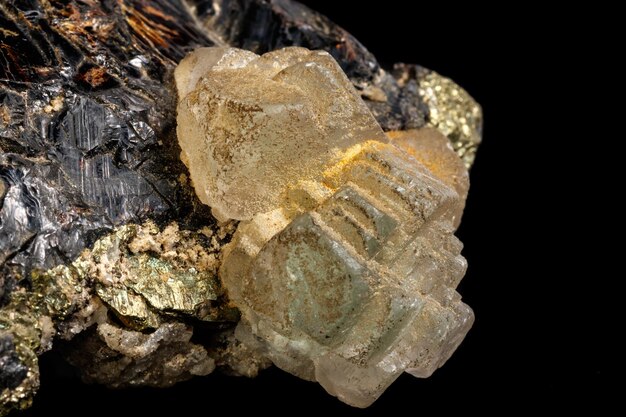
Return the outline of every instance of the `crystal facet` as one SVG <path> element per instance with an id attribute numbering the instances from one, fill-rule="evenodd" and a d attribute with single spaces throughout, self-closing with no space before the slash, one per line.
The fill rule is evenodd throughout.
<path id="1" fill-rule="evenodd" d="M 83 379 L 113 387 L 164 386 L 213 371 L 253 377 L 273 362 L 295 374 L 318 380 L 329 390 L 352 404 L 367 404 L 403 369 L 423 377 L 441 363 L 465 333 L 456 320 L 468 314 L 453 290 L 464 269 L 459 243 L 450 236 L 460 220 L 468 184 L 465 166 L 470 167 L 481 136 L 481 108 L 463 89 L 450 80 L 418 65 L 398 63 L 386 71 L 360 41 L 324 16 L 293 0 L 134 0 L 94 2 L 29 0 L 0 3 L 0 290 L 0 416 L 29 407 L 40 385 L 39 357 L 52 349 L 71 362 Z M 205 88 L 186 109 L 195 111 L 177 125 L 190 136 L 176 136 L 178 95 L 183 99 Z M 298 48 L 256 56 L 288 45 L 328 51 L 345 73 L 346 77 L 327 55 Z M 197 52 L 181 63 L 189 52 L 208 45 L 221 47 Z M 207 112 L 209 97 L 216 112 Z"/>
<path id="2" fill-rule="evenodd" d="M 403 372 L 426 378 L 449 358 L 473 323 L 473 311 L 461 301 L 455 289 L 464 274 L 467 265 L 460 253 L 462 244 L 452 235 L 460 220 L 469 183 L 466 169 L 447 139 L 431 129 L 384 133 L 333 57 L 326 53 L 290 47 L 259 56 L 231 48 L 202 48 L 185 57 L 175 72 L 179 90 L 178 138 L 198 196 L 220 220 L 242 219 L 231 243 L 225 248 L 219 276 L 242 316 L 236 334 L 242 342 L 255 339 L 272 363 L 299 377 L 318 381 L 326 390 L 348 404 L 367 407 Z"/>
<path id="3" fill-rule="evenodd" d="M 178 109 L 178 138 L 183 150 L 182 159 L 187 164 L 200 200 L 211 207 L 214 215 L 219 219 L 250 220 L 255 213 L 268 212 L 281 205 L 283 193 L 298 181 L 317 179 L 330 161 L 337 161 L 347 149 L 366 138 L 385 141 L 384 133 L 341 69 L 327 53 L 295 47 L 266 54 L 259 58 L 251 52 L 229 48 L 201 48 L 186 57 L 176 69 L 176 79 L 182 101 Z M 323 95 L 319 93 L 319 85 L 329 85 Z M 194 140 L 199 134 L 204 140 Z"/>

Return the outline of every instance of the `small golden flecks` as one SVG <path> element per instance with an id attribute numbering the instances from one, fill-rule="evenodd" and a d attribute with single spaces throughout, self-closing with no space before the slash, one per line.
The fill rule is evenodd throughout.
<path id="1" fill-rule="evenodd" d="M 433 71 L 422 70 L 418 72 L 417 79 L 419 86 L 419 93 L 429 110 L 429 124 L 438 130 L 450 140 L 454 149 L 464 162 L 465 166 L 469 169 L 473 163 L 477 148 L 482 139 L 482 109 L 474 99 L 464 90 L 451 80 Z"/>

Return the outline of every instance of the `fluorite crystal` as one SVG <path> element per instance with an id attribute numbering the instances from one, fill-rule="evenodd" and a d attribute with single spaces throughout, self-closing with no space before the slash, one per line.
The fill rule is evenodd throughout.
<path id="1" fill-rule="evenodd" d="M 250 220 L 255 214 L 268 212 L 281 206 L 285 192 L 299 182 L 320 180 L 323 171 L 330 161 L 339 162 L 346 150 L 366 139 L 385 141 L 384 133 L 342 70 L 326 52 L 314 52 L 294 47 L 269 53 L 259 57 L 251 52 L 229 48 L 202 48 L 183 59 L 176 71 L 177 86 L 183 103 L 178 108 L 178 136 L 183 152 L 181 158 L 188 166 L 200 201 L 212 207 L 212 214 L 219 219 Z"/>
<path id="2" fill-rule="evenodd" d="M 370 405 L 403 371 L 426 378 L 449 358 L 473 323 L 473 313 L 455 290 L 467 267 L 460 253 L 462 244 L 452 235 L 461 217 L 468 186 L 467 171 L 447 139 L 430 129 L 384 133 L 335 60 L 326 52 L 295 48 L 280 49 L 260 56 L 233 48 L 201 48 L 183 59 L 175 74 L 179 93 L 178 139 L 196 191 L 201 201 L 211 206 L 216 219 L 241 221 L 231 243 L 225 248 L 219 276 L 242 316 L 235 336 L 264 353 L 277 366 L 304 379 L 317 380 L 329 392 L 348 404 L 363 407 Z"/>
<path id="3" fill-rule="evenodd" d="M 363 44 L 327 18 L 292 0 L 194 0 L 52 1 L 0 1 L 0 416 L 29 407 L 39 386 L 39 357 L 52 349 L 73 364 L 84 380 L 116 387 L 144 385 L 165 386 L 213 371 L 253 377 L 272 362 L 302 377 L 319 380 L 330 391 L 353 404 L 366 405 L 403 369 L 425 376 L 444 360 L 470 324 L 469 315 L 453 290 L 465 267 L 452 234 L 461 218 L 471 164 L 482 133 L 480 106 L 458 85 L 435 72 L 413 64 L 397 64 L 385 70 Z M 193 106 L 181 105 L 181 138 L 176 137 L 178 95 Z M 325 54 L 301 49 L 275 51 L 289 45 L 328 52 L 341 68 Z M 196 53 L 181 63 L 189 52 L 208 45 L 220 48 Z"/>

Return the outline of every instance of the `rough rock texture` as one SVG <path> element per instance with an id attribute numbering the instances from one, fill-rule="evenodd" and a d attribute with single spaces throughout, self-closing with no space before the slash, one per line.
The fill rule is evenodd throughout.
<path id="1" fill-rule="evenodd" d="M 351 36 L 324 17 L 290 0 L 158 0 L 50 1 L 26 0 L 17 2 L 0 2 L 0 181 L 0 415 L 28 405 L 38 386 L 37 356 L 51 348 L 53 339 L 71 339 L 90 326 L 98 326 L 96 318 L 126 331 L 139 331 L 137 318 L 123 313 L 121 298 L 134 298 L 168 322 L 185 322 L 216 340 L 215 352 L 207 351 L 220 369 L 230 373 L 253 375 L 268 364 L 266 359 L 246 355 L 250 351 L 234 340 L 232 325 L 220 318 L 217 322 L 198 320 L 185 301 L 169 312 L 149 303 L 150 293 L 138 294 L 130 286 L 106 295 L 92 274 L 81 275 L 75 263 L 85 249 L 93 249 L 96 242 L 116 235 L 124 226 L 143 227 L 148 219 L 154 221 L 160 234 L 175 220 L 182 234 L 191 233 L 208 254 L 230 239 L 233 230 L 220 230 L 190 185 L 175 136 L 176 89 L 172 77 L 175 66 L 190 51 L 201 46 L 242 46 L 259 53 L 294 44 L 329 51 L 338 61 L 385 131 L 434 125 L 430 115 L 444 100 L 430 100 L 419 86 L 428 72 L 404 65 L 389 73 L 382 70 L 372 55 Z M 167 270 L 162 253 L 153 254 L 154 264 L 139 262 L 136 270 L 149 277 Z M 476 138 L 480 138 L 480 116 L 469 123 L 456 123 Z M 440 113 L 451 119 L 466 113 L 442 107 Z M 450 137 L 456 149 L 463 149 L 467 136 Z M 462 104 L 481 110 L 466 96 Z M 105 269 L 107 258 L 93 261 Z M 206 308 L 197 313 L 207 318 Z M 133 252 L 124 248 L 123 258 Z M 166 286 L 150 287 L 162 292 Z"/>
<path id="2" fill-rule="evenodd" d="M 328 53 L 290 47 L 257 56 L 247 51 L 230 48 L 202 48 L 185 57 L 175 72 L 179 88 L 178 135 L 183 161 L 189 166 L 192 182 L 202 201 L 210 205 L 218 218 L 243 220 L 229 245 L 225 249 L 219 276 L 242 315 L 237 337 L 244 343 L 257 337 L 254 345 L 279 367 L 303 378 L 320 382 L 327 391 L 347 403 L 361 407 L 369 406 L 404 371 L 426 378 L 449 358 L 473 323 L 473 314 L 454 290 L 465 273 L 466 261 L 460 256 L 461 244 L 452 234 L 462 212 L 468 185 L 466 168 L 445 137 L 431 129 L 393 133 L 387 137 L 333 58 Z"/>
<path id="3" fill-rule="evenodd" d="M 125 325 L 137 330 L 156 329 L 170 317 L 186 316 L 209 322 L 236 322 L 238 318 L 237 310 L 227 306 L 220 281 L 216 278 L 220 245 L 216 240 L 212 241 L 201 232 L 180 231 L 176 223 L 170 224 L 161 231 L 154 223 L 149 222 L 144 225 L 128 225 L 120 227 L 115 234 L 99 239 L 92 250 L 87 250 L 73 263 L 83 269 L 81 273 L 92 278 L 97 294 Z"/>
<path id="4" fill-rule="evenodd" d="M 215 367 L 215 363 L 203 347 L 189 342 L 194 331 L 182 323 L 167 323 L 157 328 L 153 333 L 145 334 L 120 328 L 107 323 L 102 323 L 77 337 L 69 353 L 69 362 L 83 370 L 85 382 L 95 382 L 118 388 L 137 386 L 147 386 L 166 387 L 195 376 L 202 376 L 211 373 Z M 92 357 L 85 356 L 85 352 L 92 352 Z"/>

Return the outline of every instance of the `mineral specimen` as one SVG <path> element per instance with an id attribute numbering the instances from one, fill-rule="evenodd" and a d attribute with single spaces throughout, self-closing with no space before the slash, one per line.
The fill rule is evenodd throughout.
<path id="1" fill-rule="evenodd" d="M 276 51 L 258 57 L 251 52 L 229 48 L 204 48 L 196 51 L 184 59 L 176 71 L 177 86 L 183 102 L 178 108 L 178 136 L 183 152 L 181 158 L 189 168 L 192 180 L 200 200 L 211 207 L 213 215 L 218 219 L 250 220 L 254 214 L 268 212 L 280 206 L 286 190 L 299 181 L 317 180 L 330 161 L 339 162 L 347 150 L 366 139 L 385 141 L 384 133 L 341 69 L 326 52 L 311 52 L 303 48 Z"/>
<path id="2" fill-rule="evenodd" d="M 244 315 L 238 326 L 240 335 L 247 333 L 261 340 L 268 357 L 279 367 L 305 379 L 317 380 L 327 391 L 347 403 L 366 408 L 404 371 L 426 378 L 449 358 L 473 323 L 473 314 L 454 290 L 465 272 L 466 262 L 460 255 L 461 244 L 452 234 L 460 218 L 468 185 L 466 170 L 447 140 L 431 130 L 392 133 L 390 142 L 337 63 L 328 53 L 291 47 L 260 55 L 231 48 L 202 48 L 185 57 L 175 72 L 180 99 L 178 110 L 178 137 L 183 157 L 200 200 L 212 207 L 215 218 L 244 220 L 226 249 L 219 274 L 231 298 Z"/>
<path id="3" fill-rule="evenodd" d="M 454 189 L 461 198 L 440 211 L 458 224 L 468 176 L 448 150 L 451 145 L 469 166 L 481 134 L 481 109 L 459 86 L 431 71 L 413 65 L 397 64 L 390 72 L 383 70 L 371 53 L 350 34 L 303 5 L 287 0 L 189 0 L 49 1 L 27 0 L 0 3 L 0 415 L 28 407 L 39 385 L 38 356 L 54 347 L 79 369 L 85 380 L 115 386 L 145 385 L 162 386 L 216 369 L 229 374 L 253 376 L 282 354 L 251 327 L 261 307 L 241 302 L 244 323 L 237 325 L 240 313 L 225 291 L 223 256 L 228 252 L 231 267 L 238 253 L 258 243 L 263 253 L 241 252 L 255 263 L 283 250 L 272 241 L 292 236 L 300 215 L 322 220 L 329 225 L 319 236 L 336 239 L 328 230 L 364 236 L 358 253 L 389 247 L 395 229 L 388 229 L 387 216 L 398 222 L 412 217 L 382 210 L 380 223 L 353 232 L 344 224 L 364 225 L 361 209 L 333 205 L 346 189 L 348 170 L 365 157 L 387 151 L 390 167 L 417 158 L 430 172 L 427 176 Z M 258 54 L 294 45 L 329 52 L 350 80 L 330 65 L 328 75 L 337 82 L 336 99 L 350 107 L 363 124 L 345 123 L 349 132 L 359 128 L 373 133 L 366 143 L 325 126 L 320 109 L 328 104 L 312 105 L 305 86 L 287 78 L 280 83 L 294 85 L 282 92 L 291 101 L 300 93 L 303 108 L 311 110 L 293 125 L 303 132 L 282 149 L 299 156 L 283 162 L 294 178 L 279 174 L 280 183 L 265 188 L 267 200 L 240 175 L 227 175 L 197 194 L 213 207 L 202 205 L 189 179 L 190 173 L 181 161 L 176 131 L 177 91 L 173 71 L 187 53 L 202 46 L 239 47 Z M 330 147 L 319 142 L 320 157 L 311 161 L 311 147 L 298 151 L 297 143 L 311 145 L 311 127 L 321 135 L 344 143 L 336 156 Z M 259 100 L 242 91 L 214 86 L 225 98 L 236 93 L 251 103 L 265 104 L 269 69 L 264 74 L 257 73 Z M 425 221 L 423 241 L 449 232 L 429 224 L 439 216 L 439 210 Z M 201 63 L 185 88 L 189 93 L 207 68 Z M 329 333 L 334 346 L 310 343 L 315 352 L 333 349 L 341 343 Z M 259 187 L 265 184 L 252 166 L 245 170 Z M 369 204 L 384 200 L 387 193 L 372 201 L 355 188 L 356 196 Z M 248 190 L 256 203 L 235 205 Z M 296 178 L 305 162 L 311 174 L 304 181 Z M 306 326 L 298 323 L 287 336 L 297 338 Z M 211 215 L 211 208 L 221 218 L 243 219 L 218 224 Z M 278 119 L 266 117 L 281 134 L 286 133 Z M 376 258 L 360 270 L 378 270 Z M 239 135 L 243 126 L 223 120 Z M 255 138 L 262 144 L 269 136 L 259 131 Z M 257 164 L 263 172 L 274 173 L 273 167 Z M 229 195 L 213 192 L 229 186 Z M 457 244 L 450 244 L 449 253 L 458 253 Z M 236 231 L 234 244 L 223 250 Z M 217 138 L 228 132 L 207 132 Z M 228 155 L 215 155 L 229 163 Z M 232 188 L 241 183 L 247 191 Z M 261 262 L 255 276 L 263 274 Z M 240 161 L 250 161 L 242 152 Z M 271 358 L 264 352 L 272 346 Z"/>

